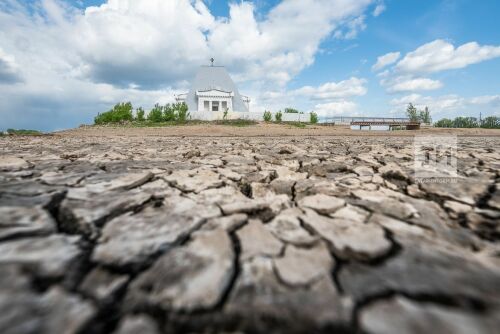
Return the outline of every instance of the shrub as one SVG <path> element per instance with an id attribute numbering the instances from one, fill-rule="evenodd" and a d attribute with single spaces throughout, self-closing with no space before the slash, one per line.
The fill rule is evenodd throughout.
<path id="1" fill-rule="evenodd" d="M 39 135 L 43 134 L 41 132 L 37 130 L 17 129 L 7 129 L 6 132 L 7 134 L 12 135 Z M 2 133 L 1 131 L 0 133 Z"/>
<path id="2" fill-rule="evenodd" d="M 315 112 L 311 112 L 310 115 L 310 122 L 311 124 L 315 124 L 318 123 L 318 116 Z"/>
<path id="3" fill-rule="evenodd" d="M 229 108 L 226 108 L 223 113 L 223 120 L 227 120 L 229 110 L 227 109 Z"/>
<path id="4" fill-rule="evenodd" d="M 453 127 L 453 121 L 450 119 L 444 118 L 438 121 L 433 125 L 436 127 L 445 128 L 449 128 Z"/>
<path id="5" fill-rule="evenodd" d="M 114 123 L 124 121 L 133 121 L 133 114 L 132 112 L 133 108 L 130 102 L 125 103 L 119 103 L 115 105 L 112 109 L 104 113 L 100 113 L 95 117 L 94 122 L 96 124 Z"/>
<path id="6" fill-rule="evenodd" d="M 275 118 L 276 122 L 281 123 L 282 121 L 282 113 L 281 111 L 277 111 L 279 112 L 275 113 Z"/>
<path id="7" fill-rule="evenodd" d="M 284 111 L 284 113 L 299 113 L 299 111 L 293 108 L 285 108 Z"/>
<path id="8" fill-rule="evenodd" d="M 140 107 L 136 109 L 136 116 L 135 120 L 141 122 L 145 120 L 145 112 L 143 108 L 141 107 Z"/>
<path id="9" fill-rule="evenodd" d="M 148 121 L 155 122 L 159 122 L 163 121 L 163 106 L 161 106 L 157 103 L 151 110 L 149 113 L 147 117 Z"/>
<path id="10" fill-rule="evenodd" d="M 176 117 L 174 108 L 170 104 L 166 104 L 163 108 L 163 120 L 168 122 L 171 121 L 175 121 Z"/>
<path id="11" fill-rule="evenodd" d="M 271 122 L 272 120 L 272 113 L 269 111 L 265 111 L 263 115 L 263 118 L 265 122 Z"/>
<path id="12" fill-rule="evenodd" d="M 172 107 L 175 113 L 177 121 L 183 123 L 187 121 L 190 116 L 190 115 L 188 111 L 188 107 L 186 103 L 182 102 L 178 103 L 175 103 Z"/>

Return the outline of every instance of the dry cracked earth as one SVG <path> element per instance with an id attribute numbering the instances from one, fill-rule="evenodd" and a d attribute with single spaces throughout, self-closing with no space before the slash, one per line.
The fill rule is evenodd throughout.
<path id="1" fill-rule="evenodd" d="M 40 137 L 0 137 L 0 333 L 23 333 L 349 333 L 498 333 L 500 318 L 500 137 L 459 138 L 458 158 L 460 178 L 453 183 L 416 183 L 413 168 L 413 138 L 404 137 L 209 138 L 127 137 L 95 137 L 56 135 Z"/>

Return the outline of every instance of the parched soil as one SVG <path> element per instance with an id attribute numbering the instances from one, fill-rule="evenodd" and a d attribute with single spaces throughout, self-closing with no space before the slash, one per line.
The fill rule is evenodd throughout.
<path id="1" fill-rule="evenodd" d="M 164 128 L 81 128 L 38 137 L 0 136 L 0 333 L 426 333 L 497 333 L 500 326 L 500 138 L 497 131 L 473 130 L 438 130 L 356 133 L 344 128 L 316 126 L 302 129 L 276 125 L 261 125 L 244 128 L 196 125 Z M 458 177 L 439 179 L 417 179 L 414 168 L 414 134 L 458 134 Z"/>

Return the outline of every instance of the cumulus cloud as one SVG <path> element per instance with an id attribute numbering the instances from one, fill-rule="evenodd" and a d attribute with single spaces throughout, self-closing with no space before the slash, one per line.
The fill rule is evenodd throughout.
<path id="1" fill-rule="evenodd" d="M 388 92 L 407 92 L 420 91 L 435 90 L 440 88 L 444 85 L 439 81 L 426 78 L 412 78 L 408 79 L 404 78 L 398 78 L 387 88 Z"/>
<path id="2" fill-rule="evenodd" d="M 457 110 L 463 108 L 465 103 L 465 99 L 455 94 L 440 96 L 439 97 L 423 96 L 419 94 L 412 94 L 405 96 L 391 100 L 390 103 L 391 105 L 399 107 L 399 109 L 404 110 L 409 103 L 411 103 L 420 109 L 425 107 L 425 106 L 429 107 L 431 111 L 442 112 L 448 110 Z"/>
<path id="3" fill-rule="evenodd" d="M 297 95 L 310 97 L 311 99 L 322 100 L 344 98 L 359 96 L 364 96 L 367 92 L 367 88 L 365 87 L 366 79 L 351 77 L 350 79 L 341 81 L 337 83 L 335 82 L 329 82 L 319 86 L 318 87 L 306 86 L 291 92 L 292 95 Z"/>
<path id="4" fill-rule="evenodd" d="M 372 66 L 372 70 L 377 71 L 381 70 L 385 67 L 394 63 L 400 58 L 400 52 L 391 52 L 377 58 L 377 62 Z"/>
<path id="5" fill-rule="evenodd" d="M 442 40 L 435 40 L 435 41 L 422 45 L 414 51 L 407 54 L 396 66 L 397 71 L 409 73 L 429 73 L 452 69 L 459 69 L 467 66 L 473 64 L 488 60 L 496 57 L 500 57 L 500 46 L 482 46 L 475 42 L 466 43 L 456 48 L 449 42 Z"/>
<path id="6" fill-rule="evenodd" d="M 351 101 L 342 100 L 340 101 L 336 101 L 327 103 L 323 103 L 315 105 L 314 110 L 320 117 L 337 116 L 354 116 L 358 115 L 357 108 L 357 104 Z"/>

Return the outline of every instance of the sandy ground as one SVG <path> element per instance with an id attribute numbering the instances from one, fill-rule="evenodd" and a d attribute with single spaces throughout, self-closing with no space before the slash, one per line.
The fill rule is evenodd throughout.
<path id="1" fill-rule="evenodd" d="M 309 125 L 304 128 L 299 128 L 289 125 L 270 124 L 260 123 L 257 125 L 244 127 L 240 127 L 208 124 L 180 126 L 134 128 L 124 127 L 107 127 L 87 126 L 74 129 L 55 132 L 54 134 L 61 135 L 110 136 L 184 136 L 203 137 L 207 136 L 212 137 L 265 137 L 288 136 L 389 136 L 393 136 L 437 135 L 478 136 L 484 137 L 495 136 L 500 136 L 500 130 L 492 129 L 447 129 L 427 128 L 415 131 L 365 131 L 352 130 L 346 126 L 333 126 Z"/>

